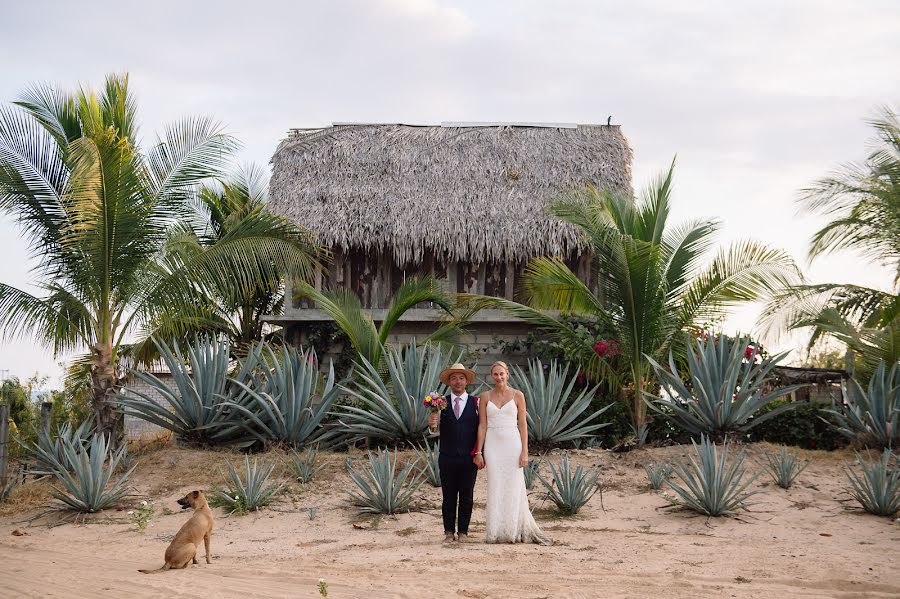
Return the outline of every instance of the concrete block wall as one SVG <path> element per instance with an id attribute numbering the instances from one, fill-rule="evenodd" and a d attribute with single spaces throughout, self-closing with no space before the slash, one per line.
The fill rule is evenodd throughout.
<path id="1" fill-rule="evenodd" d="M 145 437 L 159 434 L 167 430 L 156 425 L 135 417 L 126 415 L 124 424 L 126 438 L 131 439 L 138 439 Z M 163 400 L 161 395 L 152 387 L 142 380 L 130 377 L 126 380 L 124 393 L 128 394 L 129 389 L 134 389 L 146 395 L 162 406 L 168 408 L 168 403 Z M 165 383 L 171 382 L 171 375 L 167 373 L 153 373 Z"/>

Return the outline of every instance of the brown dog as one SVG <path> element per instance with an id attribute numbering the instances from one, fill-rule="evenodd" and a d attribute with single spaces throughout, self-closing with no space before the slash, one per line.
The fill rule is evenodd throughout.
<path id="1" fill-rule="evenodd" d="M 193 508 L 194 512 L 190 519 L 182 526 L 166 550 L 165 555 L 165 565 L 157 570 L 138 570 L 143 573 L 156 573 L 172 569 L 182 569 L 187 567 L 190 563 L 197 564 L 196 554 L 202 538 L 205 546 L 206 563 L 210 565 L 210 537 L 213 526 L 213 515 L 203 491 L 195 490 L 177 501 L 184 509 Z"/>

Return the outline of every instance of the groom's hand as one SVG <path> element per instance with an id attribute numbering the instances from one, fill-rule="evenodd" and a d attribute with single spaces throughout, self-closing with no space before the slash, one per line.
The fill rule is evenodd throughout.
<path id="1" fill-rule="evenodd" d="M 439 413 L 435 412 L 436 413 L 432 413 L 429 417 L 429 427 L 434 428 L 439 424 Z"/>
<path id="2" fill-rule="evenodd" d="M 475 456 L 473 461 L 477 469 L 483 469 L 485 466 L 485 462 L 483 456 L 483 455 L 479 454 Z"/>

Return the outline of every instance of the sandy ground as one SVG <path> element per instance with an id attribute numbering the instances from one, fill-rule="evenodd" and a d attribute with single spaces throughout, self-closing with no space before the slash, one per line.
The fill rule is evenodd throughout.
<path id="1" fill-rule="evenodd" d="M 601 449 L 572 452 L 578 463 L 602 465 L 604 489 L 577 517 L 560 518 L 537 491 L 530 496 L 537 520 L 554 538 L 554 545 L 484 545 L 482 541 L 485 480 L 478 481 L 471 544 L 442 545 L 439 489 L 423 487 L 416 512 L 387 517 L 360 517 L 346 499 L 350 482 L 342 467 L 347 454 L 322 454 L 329 468 L 310 485 L 292 484 L 271 509 L 245 516 L 228 516 L 219 509 L 212 544 L 213 563 L 152 575 L 139 574 L 137 569 L 159 567 L 168 542 L 186 518 L 174 501 L 195 487 L 210 488 L 222 483 L 221 466 L 234 454 L 166 448 L 140 455 L 131 495 L 123 509 L 90 516 L 84 524 L 59 523 L 56 514 L 30 521 L 47 503 L 41 488 L 29 483 L 0 512 L 0 597 L 318 597 L 317 580 L 326 579 L 330 598 L 445 597 L 496 598 L 604 597 L 617 598 L 663 597 L 667 599 L 706 597 L 900 597 L 900 522 L 861 513 L 847 499 L 842 464 L 851 461 L 852 453 L 805 453 L 813 462 L 790 491 L 781 490 L 762 475 L 752 488 L 761 490 L 751 511 L 734 518 L 710 519 L 674 509 L 647 485 L 643 464 L 684 455 L 685 447 L 667 447 L 616 454 Z M 151 500 L 157 510 L 145 534 L 139 533 L 125 511 L 143 500 Z M 774 446 L 748 446 L 748 458 L 760 470 L 764 453 Z"/>

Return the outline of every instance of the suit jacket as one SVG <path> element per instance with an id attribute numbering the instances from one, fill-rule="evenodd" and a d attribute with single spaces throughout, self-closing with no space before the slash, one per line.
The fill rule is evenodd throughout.
<path id="1" fill-rule="evenodd" d="M 477 432 L 479 423 L 478 412 L 478 397 L 469 395 L 466 405 L 459 419 L 456 418 L 452 405 L 452 395 L 449 394 L 445 396 L 448 405 L 440 412 L 440 454 L 448 456 L 469 456 L 474 455 L 477 441 Z"/>

